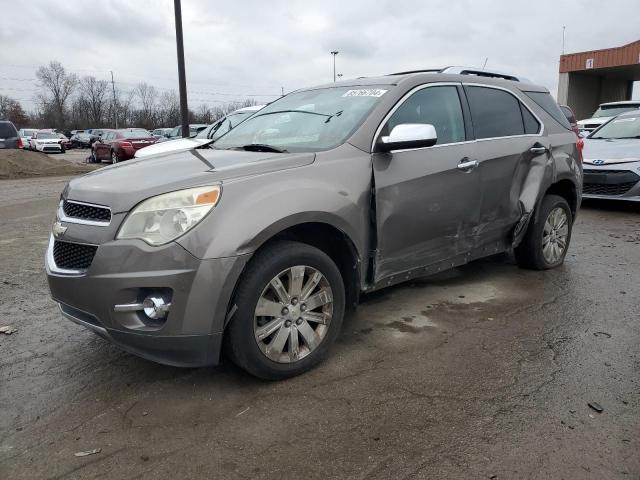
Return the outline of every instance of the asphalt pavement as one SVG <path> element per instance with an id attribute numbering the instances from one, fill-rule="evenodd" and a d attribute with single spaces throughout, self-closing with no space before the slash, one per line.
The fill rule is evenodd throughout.
<path id="1" fill-rule="evenodd" d="M 49 296 L 42 259 L 59 194 L 67 177 L 0 181 L 0 326 L 11 325 L 18 330 L 11 335 L 0 334 L 0 479 L 186 478 L 427 479 L 638 479 L 640 475 L 640 206 L 591 201 L 580 211 L 565 266 L 546 272 L 520 270 L 508 255 L 492 257 L 446 273 L 371 294 L 346 318 L 342 334 L 328 361 L 303 376 L 277 383 L 258 381 L 227 363 L 215 368 L 179 369 L 158 365 L 123 352 L 85 329 L 62 318 Z"/>

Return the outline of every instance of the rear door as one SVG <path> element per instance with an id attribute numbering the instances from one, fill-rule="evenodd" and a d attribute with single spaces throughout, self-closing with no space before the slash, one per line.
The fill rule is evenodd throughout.
<path id="1" fill-rule="evenodd" d="M 481 196 L 479 220 L 474 236 L 477 247 L 495 245 L 497 249 L 504 243 L 522 215 L 519 200 L 525 177 L 531 168 L 533 159 L 539 156 L 544 166 L 548 157 L 548 141 L 542 134 L 542 123 L 513 93 L 506 89 L 486 85 L 466 84 L 464 88 L 468 99 L 475 137 L 474 154 L 480 165 L 478 169 L 481 183 Z"/>
<path id="2" fill-rule="evenodd" d="M 387 135 L 396 125 L 417 123 L 432 124 L 439 138 L 435 146 L 373 154 L 376 212 L 377 246 L 375 281 L 379 281 L 385 277 L 443 261 L 467 252 L 469 248 L 468 237 L 477 224 L 479 212 L 480 182 L 473 160 L 469 158 L 470 152 L 466 126 L 462 87 L 458 84 L 429 84 L 418 87 L 408 94 L 398 103 L 383 122 L 376 137 Z"/>

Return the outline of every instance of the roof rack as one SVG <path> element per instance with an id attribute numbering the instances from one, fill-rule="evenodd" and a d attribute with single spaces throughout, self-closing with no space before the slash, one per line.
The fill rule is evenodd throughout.
<path id="1" fill-rule="evenodd" d="M 483 77 L 498 78 L 517 82 L 526 81 L 523 77 L 518 77 L 513 75 L 500 72 L 470 67 L 458 66 L 450 66 L 439 69 L 425 69 L 393 73 L 389 75 L 402 75 L 418 73 L 443 73 L 465 75 L 474 75 Z"/>

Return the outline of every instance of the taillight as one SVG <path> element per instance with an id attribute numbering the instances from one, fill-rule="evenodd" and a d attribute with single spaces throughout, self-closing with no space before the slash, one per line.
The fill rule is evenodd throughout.
<path id="1" fill-rule="evenodd" d="M 581 137 L 577 137 L 576 146 L 577 146 L 578 154 L 578 159 L 581 164 L 583 161 L 583 155 L 584 141 Z"/>
<path id="2" fill-rule="evenodd" d="M 24 145 L 21 137 L 18 137 L 17 142 L 17 148 L 24 148 Z"/>
<path id="3" fill-rule="evenodd" d="M 132 146 L 131 142 L 120 142 L 120 145 L 124 147 L 132 147 Z"/>

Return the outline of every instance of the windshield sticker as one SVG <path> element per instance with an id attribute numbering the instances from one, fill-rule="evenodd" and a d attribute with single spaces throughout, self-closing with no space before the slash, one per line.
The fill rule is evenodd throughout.
<path id="1" fill-rule="evenodd" d="M 359 89 L 355 90 L 349 90 L 342 95 L 342 97 L 380 97 L 385 94 L 389 90 L 381 89 Z"/>

